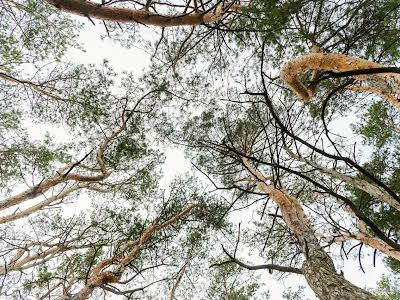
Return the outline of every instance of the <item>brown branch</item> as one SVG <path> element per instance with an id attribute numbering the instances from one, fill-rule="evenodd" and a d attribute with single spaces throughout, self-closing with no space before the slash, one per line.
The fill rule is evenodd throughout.
<path id="1" fill-rule="evenodd" d="M 189 206 L 184 210 L 170 219 L 159 225 L 154 225 L 147 228 L 138 240 L 127 242 L 120 248 L 117 254 L 98 263 L 91 271 L 85 287 L 80 290 L 77 295 L 77 299 L 82 300 L 86 299 L 91 295 L 95 288 L 102 286 L 103 284 L 116 283 L 120 281 L 122 275 L 126 268 L 140 253 L 143 249 L 144 244 L 157 232 L 173 224 L 191 212 L 195 208 L 201 208 L 200 204 L 195 203 Z M 113 271 L 105 271 L 104 269 L 114 264 L 117 264 Z"/>
<path id="2" fill-rule="evenodd" d="M 225 261 L 219 264 L 231 263 L 235 263 L 240 266 L 246 269 L 251 270 L 256 270 L 267 269 L 271 271 L 274 270 L 282 272 L 286 272 L 298 274 L 303 274 L 302 270 L 294 267 L 290 267 L 282 266 L 274 264 L 265 264 L 252 266 L 244 263 L 231 255 L 222 245 L 222 248 L 225 253 L 230 259 L 229 261 Z"/>
<path id="3" fill-rule="evenodd" d="M 58 101 L 74 103 L 79 103 L 77 101 L 65 98 L 63 98 L 55 94 L 48 92 L 41 84 L 33 82 L 28 80 L 22 79 L 17 78 L 8 74 L 1 72 L 0 73 L 0 78 L 9 82 L 15 83 L 17 84 L 21 84 L 29 88 L 33 91 L 44 96 Z"/>
<path id="4" fill-rule="evenodd" d="M 86 187 L 91 183 L 97 183 L 109 177 L 110 173 L 103 160 L 104 152 L 107 148 L 126 128 L 126 123 L 132 114 L 130 114 L 126 119 L 123 115 L 122 125 L 101 143 L 96 154 L 96 168 L 91 170 L 101 174 L 87 175 L 72 172 L 73 169 L 79 167 L 80 163 L 91 153 L 85 155 L 83 159 L 65 166 L 57 171 L 55 175 L 47 179 L 43 179 L 40 183 L 29 189 L 18 194 L 0 201 L 0 211 L 22 203 L 31 199 L 33 199 L 43 195 L 52 188 L 66 182 L 71 181 L 78 183 L 82 183 L 61 193 L 58 195 L 50 197 L 36 205 L 29 208 L 20 213 L 7 216 L 0 218 L 0 223 L 10 222 L 10 221 L 24 217 L 44 207 L 57 200 L 61 199 L 70 193 L 78 189 Z"/>
<path id="5" fill-rule="evenodd" d="M 191 260 L 192 260 L 192 256 L 190 252 L 189 253 L 184 264 L 178 273 L 176 280 L 171 290 L 169 295 L 168 300 L 174 300 L 175 298 L 176 291 L 182 279 Z"/>
<path id="6" fill-rule="evenodd" d="M 242 163 L 252 179 L 256 181 L 259 190 L 269 195 L 270 199 L 278 205 L 282 214 L 283 219 L 293 235 L 298 241 L 301 253 L 305 256 L 305 260 L 302 266 L 302 271 L 309 285 L 321 300 L 348 299 L 357 299 L 370 300 L 375 299 L 371 294 L 364 290 L 355 286 L 337 273 L 333 261 L 329 256 L 321 247 L 307 216 L 298 200 L 290 195 L 285 191 L 277 188 L 271 184 L 266 184 L 266 177 L 245 157 L 241 157 Z"/>
<path id="7" fill-rule="evenodd" d="M 240 5 L 220 2 L 215 9 L 204 12 L 199 12 L 170 15 L 163 15 L 152 12 L 147 9 L 134 9 L 118 7 L 104 6 L 99 5 L 90 1 L 72 0 L 44 0 L 48 3 L 63 11 L 74 14 L 86 17 L 103 20 L 122 23 L 135 23 L 158 26 L 162 27 L 181 26 L 189 25 L 192 26 L 216 22 L 220 20 L 228 13 L 232 11 L 237 11 L 240 9 Z"/>
<path id="8" fill-rule="evenodd" d="M 284 146 L 287 153 L 293 158 L 297 160 L 305 163 L 315 168 L 319 171 L 323 173 L 327 174 L 334 178 L 338 179 L 359 189 L 369 194 L 386 203 L 395 209 L 400 211 L 400 203 L 395 199 L 388 193 L 375 184 L 368 181 L 355 176 L 350 176 L 331 168 L 324 167 L 313 161 L 305 158 L 295 153 L 289 148 Z"/>

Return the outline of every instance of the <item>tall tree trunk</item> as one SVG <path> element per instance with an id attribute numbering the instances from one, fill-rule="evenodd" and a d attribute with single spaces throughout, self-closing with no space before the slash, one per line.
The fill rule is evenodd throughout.
<path id="1" fill-rule="evenodd" d="M 263 192 L 269 195 L 272 200 L 280 207 L 283 219 L 293 235 L 297 238 L 301 251 L 305 258 L 302 268 L 303 273 L 309 285 L 320 300 L 369 300 L 376 299 L 373 295 L 349 282 L 342 276 L 337 273 L 333 261 L 321 247 L 317 238 L 299 201 L 284 191 L 278 189 L 271 185 L 267 185 L 265 176 L 253 166 L 247 158 L 242 157 L 242 160 L 250 175 L 257 183 L 257 187 Z"/>

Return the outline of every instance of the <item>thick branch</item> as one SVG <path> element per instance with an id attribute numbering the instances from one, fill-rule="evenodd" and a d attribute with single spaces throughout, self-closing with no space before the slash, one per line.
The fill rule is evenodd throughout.
<path id="1" fill-rule="evenodd" d="M 366 245 L 370 246 L 372 248 L 380 251 L 388 256 L 400 261 L 400 252 L 394 249 L 385 243 L 381 240 L 370 235 L 370 234 L 359 231 L 360 232 L 356 232 L 340 236 L 330 237 L 321 237 L 321 241 L 322 240 L 328 243 L 338 243 L 346 241 L 354 241 L 361 242 Z"/>
<path id="2" fill-rule="evenodd" d="M 158 26 L 162 27 L 181 26 L 189 25 L 192 26 L 216 22 L 222 19 L 229 11 L 239 11 L 240 6 L 232 3 L 220 3 L 213 9 L 203 12 L 197 12 L 172 15 L 163 15 L 152 12 L 146 9 L 134 9 L 118 7 L 102 6 L 89 1 L 75 0 L 45 0 L 50 4 L 66 12 L 86 17 L 122 23 L 135 23 Z"/>
<path id="3" fill-rule="evenodd" d="M 2 72 L 0 72 L 0 78 L 12 83 L 21 84 L 29 88 L 33 91 L 42 95 L 42 96 L 50 98 L 58 101 L 69 102 L 74 102 L 76 101 L 70 99 L 66 99 L 54 94 L 47 91 L 44 87 L 37 83 L 32 82 L 27 80 L 17 78 Z"/>
<path id="4" fill-rule="evenodd" d="M 19 212 L 4 216 L 0 216 L 0 224 L 2 224 L 14 221 L 18 219 L 20 219 L 30 215 L 58 200 L 62 200 L 70 194 L 77 191 L 78 190 L 87 186 L 87 184 L 83 184 L 85 185 L 77 185 L 59 193 L 53 196 L 49 197 L 35 205 L 32 206 Z"/>
<path id="5" fill-rule="evenodd" d="M 364 81 L 368 83 L 368 91 L 376 93 L 386 99 L 396 108 L 400 108 L 400 102 L 397 97 L 400 90 L 400 73 L 394 73 L 392 68 L 381 69 L 384 68 L 379 64 L 359 58 L 340 54 L 326 53 L 313 53 L 301 56 L 290 61 L 283 65 L 281 69 L 281 79 L 287 82 L 290 89 L 303 101 L 307 103 L 314 96 L 315 88 L 311 89 L 306 87 L 297 76 L 307 70 L 320 71 L 329 72 L 330 76 L 337 77 L 352 76 L 360 82 Z"/>
<path id="6" fill-rule="evenodd" d="M 327 168 L 320 165 L 299 155 L 296 154 L 287 147 L 285 149 L 288 154 L 292 157 L 300 161 L 304 162 L 320 171 L 355 187 L 359 189 L 364 191 L 374 197 L 378 200 L 386 203 L 395 209 L 400 211 L 400 203 L 395 199 L 388 193 L 375 184 L 359 178 L 346 175 L 334 169 Z"/>
<path id="7" fill-rule="evenodd" d="M 95 288 L 107 283 L 115 283 L 120 281 L 122 275 L 126 268 L 140 253 L 143 249 L 144 244 L 157 232 L 164 228 L 165 228 L 178 221 L 191 212 L 194 208 L 202 207 L 198 204 L 192 204 L 184 210 L 170 219 L 159 225 L 154 225 L 147 228 L 139 239 L 125 243 L 119 250 L 117 254 L 98 263 L 91 271 L 85 287 L 80 290 L 75 299 L 82 300 L 86 299 L 91 295 Z M 114 264 L 116 264 L 113 271 L 105 271 L 104 269 Z"/>
<path id="8" fill-rule="evenodd" d="M 85 155 L 83 159 L 65 166 L 57 171 L 56 175 L 44 180 L 35 186 L 21 193 L 0 201 L 0 211 L 19 204 L 28 200 L 36 198 L 44 194 L 52 188 L 69 181 L 74 181 L 78 183 L 93 183 L 102 181 L 110 176 L 110 172 L 107 168 L 103 160 L 104 152 L 108 146 L 112 143 L 119 134 L 126 129 L 126 125 L 127 119 L 123 119 L 122 125 L 107 138 L 102 142 L 96 154 L 97 169 L 95 171 L 101 174 L 89 175 L 84 175 L 77 173 L 71 171 L 75 168 L 80 166 L 80 164 L 91 152 Z M 51 202 L 58 200 L 54 199 L 49 202 Z"/>

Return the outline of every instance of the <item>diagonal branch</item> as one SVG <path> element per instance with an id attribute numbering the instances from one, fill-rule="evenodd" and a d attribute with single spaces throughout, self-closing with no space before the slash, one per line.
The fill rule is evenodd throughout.
<path id="1" fill-rule="evenodd" d="M 119 250 L 117 254 L 100 262 L 94 267 L 90 273 L 86 284 L 73 299 L 83 300 L 88 298 L 96 288 L 108 283 L 118 283 L 127 266 L 140 254 L 143 249 L 144 244 L 157 232 L 175 223 L 191 212 L 193 209 L 203 207 L 199 204 L 195 203 L 190 205 L 185 209 L 170 219 L 159 225 L 156 224 L 145 229 L 143 233 L 139 239 L 125 243 Z M 104 270 L 108 267 L 111 267 L 112 265 L 116 265 L 112 271 Z"/>

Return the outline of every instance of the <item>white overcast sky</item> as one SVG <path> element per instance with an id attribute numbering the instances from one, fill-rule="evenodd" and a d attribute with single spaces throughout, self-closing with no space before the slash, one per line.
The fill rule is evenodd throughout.
<path id="1" fill-rule="evenodd" d="M 100 35 L 105 35 L 105 29 L 98 21 L 95 26 L 89 22 L 85 22 L 86 25 L 81 34 L 80 40 L 83 45 L 86 52 L 82 52 L 78 50 L 70 50 L 67 54 L 64 60 L 85 64 L 89 63 L 100 64 L 105 58 L 109 61 L 111 67 L 120 72 L 125 71 L 133 72 L 139 76 L 144 68 L 150 63 L 150 55 L 143 50 L 135 47 L 129 49 L 123 48 L 120 44 L 109 39 L 101 40 Z M 385 271 L 382 261 L 378 258 L 376 269 L 372 265 L 372 249 L 364 249 L 363 253 L 371 257 L 364 257 L 363 264 L 366 274 L 361 273 L 357 260 L 352 260 L 341 262 L 337 264 L 338 270 L 343 270 L 346 278 L 358 286 L 371 288 L 375 287 L 376 282 Z M 160 187 L 165 188 L 174 176 L 191 170 L 190 162 L 185 159 L 182 151 L 178 149 L 169 149 L 165 150 L 166 158 L 164 169 L 165 176 Z M 270 291 L 271 299 L 276 300 L 282 299 L 282 292 L 289 287 L 294 287 L 300 285 L 308 286 L 302 276 L 296 275 L 292 275 L 285 279 L 280 281 L 276 280 L 266 271 L 256 271 L 262 275 L 263 282 Z M 33 137 L 41 137 L 48 127 L 36 124 L 32 132 Z M 267 263 L 256 259 L 247 253 L 241 253 L 240 256 L 255 264 Z M 315 299 L 311 290 L 307 286 L 306 293 L 308 298 Z M 343 121 L 337 125 L 340 129 L 349 128 Z M 60 138 L 62 129 L 60 128 L 56 135 Z M 237 217 L 234 221 L 240 222 Z M 251 215 L 246 217 L 251 220 Z M 53 127 L 52 133 L 55 132 Z"/>

